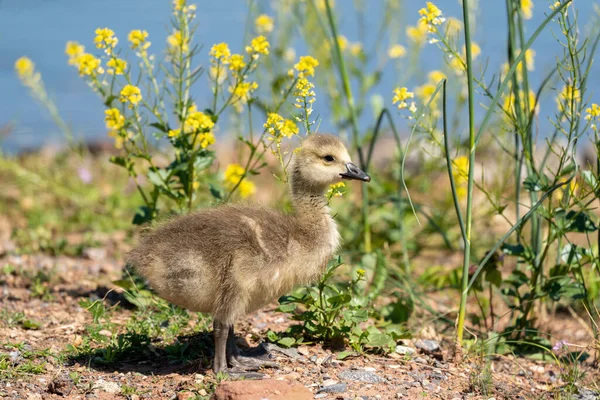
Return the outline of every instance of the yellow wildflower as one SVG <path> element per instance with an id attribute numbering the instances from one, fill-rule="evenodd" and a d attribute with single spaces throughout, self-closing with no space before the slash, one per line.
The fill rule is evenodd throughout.
<path id="1" fill-rule="evenodd" d="M 124 60 L 116 58 L 112 58 L 107 62 L 106 66 L 109 67 L 106 71 L 110 74 L 123 75 L 124 72 L 127 68 L 127 62 Z"/>
<path id="2" fill-rule="evenodd" d="M 433 70 L 435 71 L 431 71 L 428 75 L 428 78 L 431 83 L 437 84 L 444 79 L 446 79 L 446 75 L 442 72 L 438 70 Z"/>
<path id="3" fill-rule="evenodd" d="M 520 0 L 521 2 L 521 11 L 525 19 L 531 19 L 533 15 L 533 9 L 534 7 L 533 0 Z"/>
<path id="4" fill-rule="evenodd" d="M 252 54 L 254 58 L 258 58 L 258 54 L 262 54 L 267 55 L 269 54 L 269 50 L 270 44 L 264 36 L 260 35 L 251 40 L 251 45 L 246 47 L 246 51 L 251 54 Z"/>
<path id="5" fill-rule="evenodd" d="M 345 36 L 341 35 L 338 35 L 337 41 L 341 51 L 344 51 L 348 46 L 348 40 Z"/>
<path id="6" fill-rule="evenodd" d="M 235 71 L 240 71 L 247 65 L 244 61 L 244 56 L 240 54 L 233 54 L 229 59 L 229 69 Z"/>
<path id="7" fill-rule="evenodd" d="M 240 193 L 240 197 L 242 198 L 246 198 L 252 195 L 256 192 L 256 188 L 254 183 L 253 182 L 246 179 L 239 184 L 238 189 Z"/>
<path id="8" fill-rule="evenodd" d="M 294 68 L 303 76 L 305 75 L 312 76 L 314 75 L 315 67 L 317 67 L 319 64 L 318 60 L 311 56 L 301 56 L 299 62 L 294 65 Z"/>
<path id="9" fill-rule="evenodd" d="M 20 57 L 15 63 L 15 69 L 20 79 L 26 79 L 32 77 L 34 73 L 35 69 L 35 64 L 27 57 Z"/>
<path id="10" fill-rule="evenodd" d="M 69 65 L 77 65 L 77 58 L 84 54 L 85 48 L 84 46 L 75 41 L 68 41 L 65 48 L 65 53 L 68 55 L 69 59 Z"/>
<path id="11" fill-rule="evenodd" d="M 229 62 L 230 52 L 229 48 L 227 44 L 228 43 L 220 43 L 212 46 L 209 54 L 214 58 L 217 60 L 221 61 L 223 64 L 227 64 Z"/>
<path id="12" fill-rule="evenodd" d="M 236 98 L 243 103 L 246 103 L 250 98 L 252 92 L 258 88 L 258 84 L 255 82 L 241 82 L 235 87 L 230 87 L 229 90 L 230 93 L 233 93 Z"/>
<path id="13" fill-rule="evenodd" d="M 406 29 L 406 34 L 409 39 L 417 45 L 421 45 L 426 40 L 428 31 L 429 31 L 427 23 L 419 21 L 416 26 L 408 26 Z"/>
<path id="14" fill-rule="evenodd" d="M 125 118 L 117 108 L 112 108 L 105 111 L 105 118 L 106 128 L 117 131 L 125 126 Z"/>
<path id="15" fill-rule="evenodd" d="M 561 111 L 571 110 L 571 102 L 575 103 L 573 109 L 577 109 L 577 102 L 581 100 L 581 94 L 579 89 L 568 83 L 562 90 L 557 99 L 558 103 L 558 109 Z"/>
<path id="16" fill-rule="evenodd" d="M 131 108 L 139 103 L 142 99 L 141 90 L 136 86 L 128 84 L 121 91 L 119 100 L 123 103 L 130 103 L 129 106 Z"/>
<path id="17" fill-rule="evenodd" d="M 226 80 L 228 73 L 227 68 L 223 65 L 222 64 L 218 66 L 212 64 L 210 68 L 209 69 L 209 74 L 211 79 L 218 82 L 216 83 L 220 85 Z"/>
<path id="18" fill-rule="evenodd" d="M 511 115 L 516 115 L 515 104 L 515 98 L 514 91 L 510 90 L 508 96 L 504 97 L 503 109 Z M 533 110 L 536 105 L 536 97 L 534 92 L 530 89 L 527 100 L 529 105 L 529 112 L 533 111 Z M 520 89 L 519 94 L 519 99 L 520 103 L 523 108 L 525 101 L 524 91 Z"/>
<path id="19" fill-rule="evenodd" d="M 558 9 L 556 8 L 560 7 L 561 3 L 560 1 L 555 1 L 554 3 L 550 5 L 550 9 L 553 10 Z"/>
<path id="20" fill-rule="evenodd" d="M 118 40 L 115 35 L 114 31 L 108 28 L 99 28 L 95 30 L 96 36 L 94 40 L 97 48 L 104 49 L 107 54 L 112 54 L 112 50 L 117 46 Z"/>
<path id="21" fill-rule="evenodd" d="M 193 132 L 200 131 L 210 131 L 214 127 L 214 123 L 210 116 L 203 113 L 204 112 L 196 111 L 190 113 L 187 117 L 184 124 L 185 127 L 190 129 Z"/>
<path id="22" fill-rule="evenodd" d="M 76 59 L 76 66 L 78 67 L 80 75 L 94 75 L 97 73 L 102 73 L 105 71 L 101 67 L 101 60 L 88 53 L 84 53 Z"/>
<path id="23" fill-rule="evenodd" d="M 587 120 L 591 120 L 593 118 L 599 117 L 600 115 L 600 106 L 597 104 L 593 103 L 590 107 L 586 109 L 586 113 L 589 115 L 586 115 L 585 119 Z"/>
<path id="24" fill-rule="evenodd" d="M 146 50 L 151 44 L 147 39 L 148 35 L 147 31 L 143 30 L 133 30 L 128 34 L 128 39 L 131 45 L 131 48 L 135 50 L 139 48 L 142 50 Z"/>
<path id="25" fill-rule="evenodd" d="M 469 158 L 465 156 L 461 156 L 452 161 L 453 169 L 452 173 L 456 186 L 457 197 L 462 198 L 466 197 L 467 193 L 468 174 L 469 166 Z"/>
<path id="26" fill-rule="evenodd" d="M 168 135 L 170 137 L 178 137 L 181 133 L 181 129 L 176 129 L 174 130 L 169 130 Z"/>
<path id="27" fill-rule="evenodd" d="M 436 5 L 431 2 L 427 2 L 426 7 L 419 10 L 419 15 L 421 15 L 419 22 L 426 23 L 428 28 L 429 32 L 435 32 L 436 28 L 435 27 L 436 25 L 440 25 L 446 20 L 442 16 L 442 12 Z"/>
<path id="28" fill-rule="evenodd" d="M 255 20 L 255 26 L 258 33 L 268 33 L 272 32 L 274 28 L 274 24 L 273 19 L 269 16 L 265 14 L 260 14 Z"/>
<path id="29" fill-rule="evenodd" d="M 337 182 L 339 183 L 331 184 L 326 192 L 326 196 L 329 201 L 334 197 L 338 197 L 343 196 L 346 192 L 345 187 L 346 189 L 346 186 L 344 182 Z"/>
<path id="30" fill-rule="evenodd" d="M 215 143 L 215 138 L 213 133 L 211 132 L 204 132 L 199 134 L 196 138 L 194 145 L 195 147 L 199 147 L 203 149 L 207 148 L 210 144 L 211 145 Z"/>
<path id="31" fill-rule="evenodd" d="M 393 104 L 394 104 L 398 103 L 397 108 L 402 109 L 408 107 L 408 102 L 407 104 L 406 100 L 414 98 L 414 94 L 413 92 L 409 92 L 407 88 L 405 87 L 398 88 L 394 89 L 394 91 Z"/>
<path id="32" fill-rule="evenodd" d="M 187 53 L 189 50 L 189 38 L 184 37 L 181 31 L 175 30 L 171 35 L 167 37 L 167 43 L 171 51 L 178 49 L 177 53 L 181 52 L 182 53 Z"/>
<path id="33" fill-rule="evenodd" d="M 231 164 L 229 165 L 228 165 L 225 171 L 224 176 L 225 181 L 235 185 L 236 184 L 238 183 L 240 178 L 244 175 L 245 170 L 241 165 L 237 164 Z"/>
<path id="34" fill-rule="evenodd" d="M 436 89 L 436 85 L 429 83 L 420 86 L 415 89 L 415 95 L 419 98 L 425 103 L 429 102 Z M 431 108 L 435 108 L 437 105 L 437 101 L 438 97 L 436 95 L 436 98 L 432 99 L 430 105 Z"/>
<path id="35" fill-rule="evenodd" d="M 534 65 L 535 51 L 532 49 L 527 49 L 525 53 L 525 62 L 527 69 L 527 70 L 532 71 L 534 70 Z"/>
<path id="36" fill-rule="evenodd" d="M 399 44 L 395 44 L 388 49 L 388 57 L 392 59 L 396 59 L 402 57 L 406 55 L 406 51 L 405 47 Z"/>
<path id="37" fill-rule="evenodd" d="M 356 57 L 360 55 L 363 51 L 363 47 L 361 43 L 360 42 L 350 43 L 350 54 Z"/>
<path id="38" fill-rule="evenodd" d="M 118 131 L 114 130 L 112 130 L 108 132 L 108 136 L 113 137 L 115 142 L 114 144 L 115 148 L 120 149 L 123 147 L 124 142 L 124 138 L 120 135 Z"/>
<path id="39" fill-rule="evenodd" d="M 293 95 L 296 97 L 294 106 L 300 109 L 304 108 L 307 115 L 311 115 L 313 111 L 312 105 L 315 101 L 314 85 L 303 76 L 300 76 L 295 86 Z"/>

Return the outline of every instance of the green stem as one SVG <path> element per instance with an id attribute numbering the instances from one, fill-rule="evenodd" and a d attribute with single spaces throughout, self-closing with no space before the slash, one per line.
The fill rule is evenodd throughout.
<path id="1" fill-rule="evenodd" d="M 331 8 L 330 0 L 325 0 L 326 11 L 333 42 L 338 69 L 341 77 L 344 93 L 346 98 L 351 120 L 353 139 L 353 146 L 357 151 L 361 168 L 366 169 L 362 148 L 360 144 L 359 137 L 358 119 L 356 113 L 356 108 L 345 61 L 341 49 L 339 45 L 337 29 Z M 369 203 L 368 192 L 368 187 L 361 184 L 363 229 L 364 237 L 364 249 L 366 253 L 372 252 L 371 239 L 371 233 L 368 215 L 368 207 Z"/>
<path id="2" fill-rule="evenodd" d="M 460 347 L 462 343 L 466 310 L 466 305 L 468 290 L 469 271 L 471 244 L 472 216 L 474 173 L 476 144 L 474 112 L 474 96 L 472 62 L 471 39 L 469 16 L 469 0 L 463 0 L 462 9 L 463 7 L 464 32 L 466 51 L 468 101 L 469 121 L 469 164 L 468 179 L 467 202 L 465 231 L 463 237 L 464 246 L 461 291 L 461 297 L 457 322 L 456 343 Z"/>

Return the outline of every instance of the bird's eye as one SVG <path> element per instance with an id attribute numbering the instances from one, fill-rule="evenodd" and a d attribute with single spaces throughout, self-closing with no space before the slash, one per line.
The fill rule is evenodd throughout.
<path id="1" fill-rule="evenodd" d="M 329 155 L 327 155 L 323 157 L 324 160 L 328 162 L 333 162 L 335 160 L 333 156 Z"/>

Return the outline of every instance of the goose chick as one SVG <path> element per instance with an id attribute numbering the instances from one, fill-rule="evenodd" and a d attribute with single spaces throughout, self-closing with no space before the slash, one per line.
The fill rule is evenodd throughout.
<path id="1" fill-rule="evenodd" d="M 214 320 L 215 356 L 213 367 L 215 373 L 231 367 L 244 370 L 256 369 L 257 364 L 246 357 L 241 357 L 235 345 L 234 323 L 239 317 L 257 310 L 288 292 L 295 286 L 309 283 L 317 279 L 323 273 L 327 263 L 336 252 L 340 238 L 335 221 L 330 215 L 324 193 L 330 185 L 344 179 L 353 179 L 369 182 L 371 178 L 351 162 L 349 154 L 342 142 L 333 135 L 313 134 L 305 139 L 293 156 L 290 171 L 290 187 L 293 211 L 288 214 L 253 205 L 229 204 L 203 210 L 179 217 L 159 226 L 141 240 L 140 245 L 128 255 L 127 263 L 135 268 L 161 297 L 177 305 L 196 312 L 212 313 Z"/>

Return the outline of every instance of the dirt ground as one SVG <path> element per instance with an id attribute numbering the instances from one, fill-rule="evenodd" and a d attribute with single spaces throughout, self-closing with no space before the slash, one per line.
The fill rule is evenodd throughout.
<path id="1" fill-rule="evenodd" d="M 0 397 L 10 399 L 108 399 L 117 398 L 140 399 L 178 399 L 209 398 L 218 382 L 207 361 L 173 362 L 152 351 L 141 360 L 103 365 L 70 357 L 67 349 L 79 346 L 92 319 L 92 315 L 79 304 L 82 299 L 105 299 L 120 302 L 119 289 L 110 283 L 122 276 L 122 262 L 108 243 L 105 248 L 86 249 L 82 258 L 43 255 L 5 255 L 0 258 L 0 267 L 10 265 L 11 269 L 3 269 L 0 297 L 2 305 L 0 362 Z M 461 363 L 456 363 L 451 353 L 451 340 L 440 335 L 420 333 L 426 339 L 435 338 L 432 349 L 417 344 L 417 337 L 404 343 L 399 353 L 416 351 L 412 354 L 369 355 L 337 361 L 335 354 L 319 345 L 307 345 L 286 350 L 270 344 L 265 347 L 279 365 L 278 369 L 263 370 L 266 377 L 299 382 L 313 392 L 316 398 L 331 399 L 396 399 L 400 398 L 475 399 L 501 399 L 600 398 L 597 391 L 598 371 L 588 362 L 579 367 L 586 373 L 581 383 L 592 390 L 580 388 L 579 393 L 569 397 L 561 388 L 565 385 L 560 364 L 507 356 L 492 357 L 486 367 L 476 358 L 466 355 Z M 285 315 L 274 311 L 276 305 L 241 320 L 237 327 L 240 343 L 255 346 L 266 337 L 267 330 L 281 331 L 291 323 Z M 52 272 L 52 284 L 47 284 L 48 296 L 41 296 L 26 271 L 41 271 Z M 212 345 L 209 330 L 185 339 L 190 346 L 201 346 L 210 359 Z M 111 322 L 124 323 L 130 316 L 130 310 L 123 307 Z M 572 321 L 560 329 L 578 325 Z M 15 322 L 13 315 L 21 315 L 19 323 Z M 34 325 L 23 321 L 37 321 Z M 159 347 L 161 342 L 150 345 Z"/>

